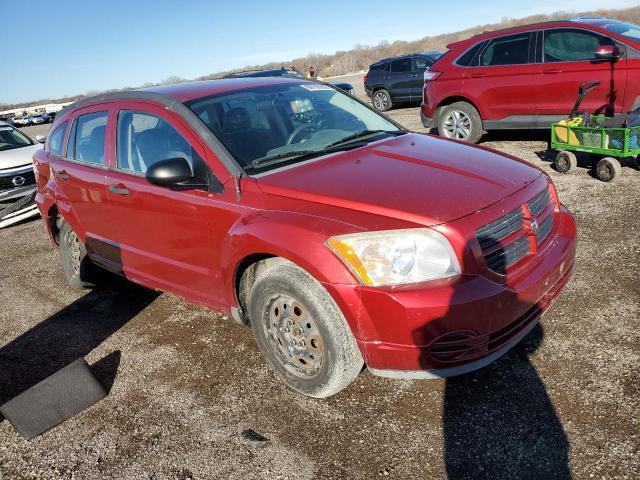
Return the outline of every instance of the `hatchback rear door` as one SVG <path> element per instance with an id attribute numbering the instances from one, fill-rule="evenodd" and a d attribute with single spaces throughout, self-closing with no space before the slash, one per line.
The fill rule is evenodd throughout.
<path id="1" fill-rule="evenodd" d="M 624 56 L 616 60 L 600 60 L 595 58 L 595 51 L 598 46 L 618 44 L 624 54 L 626 48 L 609 37 L 589 30 L 578 28 L 557 28 L 542 30 L 540 36 L 542 61 L 539 65 L 541 74 L 535 86 L 537 96 L 536 111 L 537 115 L 556 115 L 565 116 L 569 114 L 576 100 L 580 84 L 586 81 L 598 81 L 601 85 L 592 91 L 583 99 L 580 109 L 588 112 L 611 115 L 622 111 L 627 71 L 626 66 L 627 60 Z"/>
<path id="2" fill-rule="evenodd" d="M 61 214 L 71 225 L 90 250 L 95 238 L 111 242 L 115 234 L 114 227 L 110 221 L 110 214 L 105 181 L 107 168 L 106 161 L 108 157 L 108 136 L 109 108 L 107 104 L 102 104 L 79 109 L 69 120 L 71 126 L 68 130 L 65 155 L 50 155 L 50 162 L 56 182 L 56 203 Z"/>

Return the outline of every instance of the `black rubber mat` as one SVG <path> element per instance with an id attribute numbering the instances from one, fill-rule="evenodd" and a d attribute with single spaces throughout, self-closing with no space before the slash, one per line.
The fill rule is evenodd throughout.
<path id="1" fill-rule="evenodd" d="M 102 386 L 91 373 L 85 360 L 80 358 L 12 399 L 0 407 L 0 412 L 24 438 L 30 439 L 43 433 L 75 415 L 104 398 L 107 394 Z"/>

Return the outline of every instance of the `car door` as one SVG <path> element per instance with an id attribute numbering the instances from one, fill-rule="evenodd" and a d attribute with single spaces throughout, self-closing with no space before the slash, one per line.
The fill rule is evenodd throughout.
<path id="1" fill-rule="evenodd" d="M 79 109 L 69 120 L 70 126 L 64 155 L 50 155 L 50 160 L 56 184 L 56 203 L 62 216 L 69 221 L 76 232 L 87 245 L 88 251 L 95 239 L 111 241 L 116 233 L 109 221 L 110 212 L 106 190 L 106 167 L 109 113 L 107 103 Z"/>
<path id="2" fill-rule="evenodd" d="M 197 176 L 203 178 L 213 175 L 203 160 L 205 153 L 200 143 L 176 116 L 157 106 L 143 102 L 128 102 L 121 105 L 114 125 L 115 165 L 107 174 L 107 188 L 112 210 L 118 226 L 118 242 L 121 253 L 122 270 L 126 277 L 149 286 L 172 292 L 198 303 L 215 305 L 220 294 L 216 281 L 220 278 L 218 260 L 213 253 L 209 225 L 210 220 L 208 200 L 212 194 L 204 188 L 178 189 L 149 184 L 144 175 L 148 167 L 157 161 L 178 157 L 186 158 Z"/>
<path id="3" fill-rule="evenodd" d="M 424 73 L 429 66 L 433 63 L 425 57 L 415 55 L 412 60 L 412 64 L 411 85 L 410 84 L 411 92 L 411 101 L 422 101 L 422 92 L 424 84 Z"/>
<path id="4" fill-rule="evenodd" d="M 393 99 L 397 101 L 411 101 L 411 88 L 413 77 L 411 57 L 404 57 L 390 61 L 390 70 L 385 77 L 385 82 L 388 86 L 388 89 Z"/>
<path id="5" fill-rule="evenodd" d="M 485 45 L 479 55 L 477 64 L 465 69 L 463 84 L 464 94 L 474 102 L 479 109 L 482 117 L 489 128 L 500 128 L 500 123 L 491 126 L 490 121 L 500 121 L 504 127 L 516 126 L 512 124 L 525 123 L 531 121 L 535 99 L 532 87 L 540 71 L 533 62 L 535 43 L 531 31 L 493 38 Z"/>
<path id="6" fill-rule="evenodd" d="M 536 84 L 537 94 L 536 111 L 537 115 L 556 115 L 565 116 L 570 113 L 578 95 L 580 84 L 586 81 L 598 81 L 601 85 L 592 91 L 583 99 L 580 109 L 588 112 L 611 115 L 622 111 L 627 73 L 625 56 L 616 60 L 601 60 L 594 57 L 597 46 L 617 44 L 613 39 L 589 30 L 574 28 L 543 29 L 540 36 L 542 57 L 540 81 Z M 624 45 L 618 44 L 624 54 Z"/>

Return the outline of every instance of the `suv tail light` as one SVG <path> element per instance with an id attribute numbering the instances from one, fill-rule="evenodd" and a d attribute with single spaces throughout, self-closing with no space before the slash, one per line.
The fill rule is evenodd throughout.
<path id="1" fill-rule="evenodd" d="M 364 76 L 364 84 L 367 84 L 368 78 L 368 74 Z"/>
<path id="2" fill-rule="evenodd" d="M 427 69 L 424 73 L 424 81 L 431 81 L 436 79 L 443 73 L 441 72 L 435 71 Z"/>

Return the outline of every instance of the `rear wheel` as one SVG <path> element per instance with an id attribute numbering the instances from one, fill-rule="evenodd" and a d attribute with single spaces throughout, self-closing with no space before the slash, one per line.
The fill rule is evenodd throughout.
<path id="1" fill-rule="evenodd" d="M 461 101 L 440 108 L 437 115 L 438 118 L 437 122 L 438 134 L 443 137 L 461 140 L 471 143 L 478 143 L 484 133 L 483 129 L 482 120 L 478 111 L 471 104 Z"/>
<path id="2" fill-rule="evenodd" d="M 381 89 L 374 92 L 372 98 L 372 103 L 374 108 L 378 111 L 382 111 L 382 112 L 390 110 L 392 108 L 393 104 L 390 93 L 385 89 Z"/>
<path id="3" fill-rule="evenodd" d="M 569 173 L 573 171 L 577 166 L 577 157 L 574 152 L 566 151 L 562 151 L 557 154 L 554 165 L 557 171 L 561 173 Z"/>
<path id="4" fill-rule="evenodd" d="M 612 181 L 620 176 L 622 168 L 620 163 L 617 159 L 610 157 L 605 157 L 600 160 L 596 165 L 596 175 L 599 180 L 606 182 Z"/>
<path id="5" fill-rule="evenodd" d="M 323 398 L 333 395 L 347 386 L 356 378 L 363 366 L 363 362 L 359 349 L 342 313 L 322 285 L 301 269 L 290 262 L 284 262 L 269 268 L 259 276 L 252 288 L 249 300 L 249 308 L 252 329 L 258 345 L 269 365 L 289 387 L 310 397 Z"/>
<path id="6" fill-rule="evenodd" d="M 91 280 L 94 267 L 89 258 L 84 244 L 78 237 L 71 227 L 66 221 L 61 222 L 59 235 L 60 251 L 61 261 L 65 278 L 70 287 L 74 289 L 83 289 L 93 286 Z"/>

